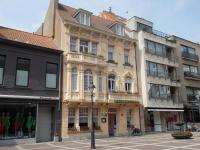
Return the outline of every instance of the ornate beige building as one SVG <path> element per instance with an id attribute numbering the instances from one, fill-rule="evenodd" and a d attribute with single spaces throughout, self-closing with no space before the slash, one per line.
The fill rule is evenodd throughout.
<path id="1" fill-rule="evenodd" d="M 91 93 L 89 89 L 90 84 L 93 82 L 95 86 L 94 95 L 95 108 L 94 115 L 94 124 L 97 136 L 115 136 L 127 134 L 127 125 L 132 124 L 144 131 L 143 114 L 143 110 L 141 104 L 142 100 L 138 93 L 137 68 L 135 57 L 137 45 L 135 39 L 129 38 L 128 33 L 130 31 L 123 22 L 123 18 L 116 21 L 93 15 L 91 12 L 81 9 L 76 9 L 60 4 L 55 0 L 51 0 L 51 2 L 44 22 L 37 32 L 41 34 L 54 37 L 54 40 L 58 47 L 64 51 L 64 62 L 62 100 L 62 139 L 70 137 L 77 138 L 89 136 L 91 125 Z"/>

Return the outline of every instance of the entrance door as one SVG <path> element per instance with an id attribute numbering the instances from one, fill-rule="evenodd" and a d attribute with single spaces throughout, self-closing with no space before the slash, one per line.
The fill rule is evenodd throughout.
<path id="1" fill-rule="evenodd" d="M 52 116 L 51 107 L 49 107 L 39 106 L 38 109 L 38 114 L 37 131 L 36 138 L 37 142 L 47 142 L 52 140 L 51 134 L 52 128 Z"/>
<path id="2" fill-rule="evenodd" d="M 115 122 L 115 114 L 111 113 L 109 113 L 108 116 L 108 124 L 109 128 L 108 126 L 109 132 L 109 136 L 114 136 Z"/>

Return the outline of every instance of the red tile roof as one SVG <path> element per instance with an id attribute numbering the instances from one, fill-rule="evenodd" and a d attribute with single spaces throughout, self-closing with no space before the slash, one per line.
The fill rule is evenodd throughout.
<path id="1" fill-rule="evenodd" d="M 54 42 L 53 43 L 53 39 L 49 37 L 45 36 L 38 35 L 33 33 L 26 32 L 13 29 L 0 26 L 0 38 L 2 39 L 14 41 L 18 42 L 32 45 L 46 48 L 54 49 L 58 49 Z"/>
<path id="2" fill-rule="evenodd" d="M 91 27 L 95 29 L 98 29 L 99 30 L 108 32 L 113 33 L 113 31 L 109 28 L 111 25 L 116 23 L 116 20 L 111 20 L 103 18 L 103 17 L 92 15 L 91 18 Z M 68 21 L 74 23 L 78 23 L 78 21 L 73 16 L 78 10 L 79 9 L 72 8 L 72 7 L 61 4 L 59 4 L 58 7 L 59 13 L 61 17 L 63 20 L 64 21 Z"/>

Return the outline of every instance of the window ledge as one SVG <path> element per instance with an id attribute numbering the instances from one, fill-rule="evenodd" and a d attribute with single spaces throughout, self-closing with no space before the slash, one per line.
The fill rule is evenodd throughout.
<path id="1" fill-rule="evenodd" d="M 132 67 L 134 66 L 129 63 L 125 63 L 123 65 L 128 67 Z"/>
<path id="2" fill-rule="evenodd" d="M 17 85 L 13 88 L 18 89 L 26 89 L 31 90 L 31 88 L 27 86 L 17 86 Z"/>
<path id="3" fill-rule="evenodd" d="M 107 63 L 117 64 L 115 65 L 119 64 L 117 63 L 113 60 L 108 60 Z"/>

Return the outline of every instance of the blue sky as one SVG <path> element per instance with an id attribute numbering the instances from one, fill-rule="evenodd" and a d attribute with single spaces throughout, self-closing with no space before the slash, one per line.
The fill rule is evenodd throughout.
<path id="1" fill-rule="evenodd" d="M 176 35 L 195 42 L 200 42 L 200 10 L 199 8 L 200 4 L 200 0 L 60 0 L 60 4 L 61 3 L 77 8 L 81 8 L 86 9 L 92 12 L 97 15 L 103 10 L 107 10 L 110 5 L 113 11 L 117 14 L 129 18 L 133 16 L 141 17 L 154 22 L 154 28 L 163 32 L 170 34 Z M 27 31 L 34 32 L 39 26 L 43 20 L 49 4 L 49 0 L 1 0 L 0 5 L 0 25 Z M 128 10 L 128 14 L 126 13 Z"/>

